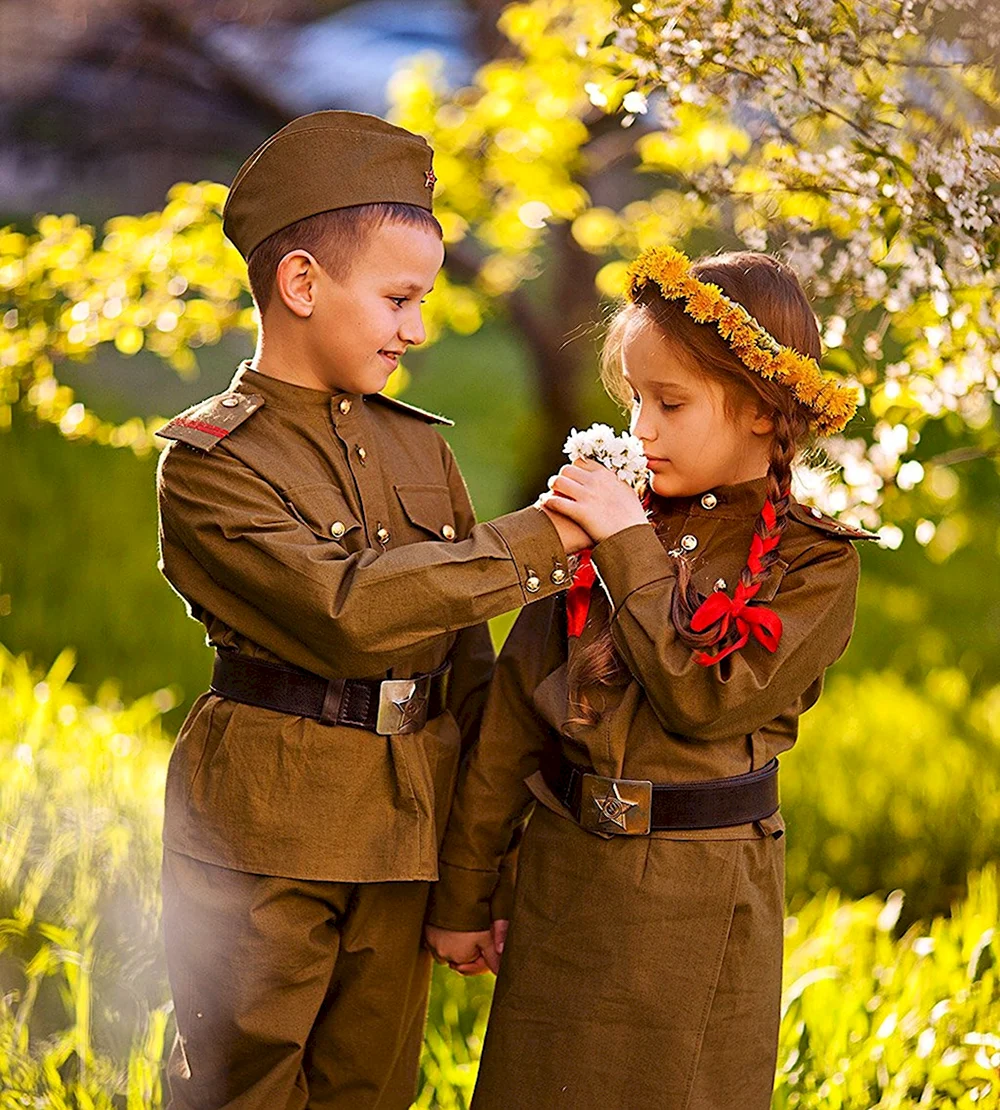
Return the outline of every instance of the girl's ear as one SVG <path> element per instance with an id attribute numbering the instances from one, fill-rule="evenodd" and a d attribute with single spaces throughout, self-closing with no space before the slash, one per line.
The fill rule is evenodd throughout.
<path id="1" fill-rule="evenodd" d="M 773 435 L 775 428 L 774 412 L 770 409 L 758 408 L 756 414 L 750 427 L 752 433 L 759 436 Z"/>

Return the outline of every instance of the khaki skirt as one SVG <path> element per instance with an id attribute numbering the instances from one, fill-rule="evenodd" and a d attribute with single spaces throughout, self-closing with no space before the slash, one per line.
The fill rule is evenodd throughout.
<path id="1" fill-rule="evenodd" d="M 529 823 L 521 849 L 511 925 L 497 983 L 472 1110 L 767 1110 L 773 1085 L 780 1011 L 783 923 L 784 839 L 678 841 L 645 837 L 599 838 L 580 829 L 575 823 L 539 806 Z"/>

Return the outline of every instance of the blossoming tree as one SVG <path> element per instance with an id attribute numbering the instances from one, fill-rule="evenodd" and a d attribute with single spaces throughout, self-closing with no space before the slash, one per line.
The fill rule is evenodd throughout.
<path id="1" fill-rule="evenodd" d="M 812 497 L 872 527 L 895 515 L 894 492 L 920 486 L 940 499 L 953 487 L 953 463 L 996 453 L 1000 314 L 996 270 L 1000 241 L 1000 103 L 987 59 L 1000 41 L 1000 15 L 993 5 L 964 0 L 681 0 L 618 5 L 605 0 L 533 0 L 506 8 L 498 24 L 512 48 L 480 68 L 470 88 L 447 89 L 433 58 L 418 59 L 392 81 L 395 120 L 427 136 L 436 150 L 436 209 L 448 242 L 447 274 L 428 306 L 431 339 L 445 329 L 469 334 L 490 314 L 503 313 L 523 335 L 535 366 L 552 463 L 569 425 L 580 420 L 580 389 L 593 368 L 593 332 L 604 299 L 620 294 L 628 260 L 651 243 L 673 242 L 698 250 L 737 246 L 779 251 L 805 280 L 824 325 L 827 367 L 850 377 L 862 390 L 863 409 L 845 435 L 831 438 L 799 473 Z M 130 356 L 145 345 L 183 374 L 195 366 L 196 350 L 233 328 L 253 329 L 242 262 L 221 235 L 222 186 L 176 185 L 161 212 L 109 221 L 101 240 L 71 217 L 43 216 L 33 234 L 0 233 L 0 416 L 19 401 L 68 434 L 141 449 L 150 446 L 156 421 L 138 418 L 116 428 L 86 409 L 59 380 L 59 361 L 87 357 L 103 342 Z"/>

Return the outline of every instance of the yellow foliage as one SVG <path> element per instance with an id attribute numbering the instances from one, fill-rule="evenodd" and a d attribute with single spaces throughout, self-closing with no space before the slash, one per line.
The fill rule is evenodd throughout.
<path id="1" fill-rule="evenodd" d="M 702 111 L 689 106 L 683 106 L 677 111 L 678 127 L 670 133 L 656 132 L 644 135 L 638 140 L 637 147 L 644 168 L 656 171 L 679 171 L 691 173 L 713 163 L 725 164 L 735 157 L 742 157 L 750 149 L 750 139 L 746 132 L 728 121 L 711 117 Z"/>
<path id="2" fill-rule="evenodd" d="M 605 265 L 600 269 L 596 277 L 596 285 L 601 294 L 610 298 L 623 297 L 627 291 L 629 264 L 623 260 L 616 260 Z"/>
<path id="3" fill-rule="evenodd" d="M 447 244 L 467 243 L 484 261 L 468 289 L 443 282 L 426 310 L 429 339 L 449 328 L 465 334 L 479 328 L 494 298 L 502 298 L 540 274 L 553 225 L 567 223 L 576 244 L 606 261 L 596 275 L 594 296 L 620 296 L 626 262 L 642 251 L 714 232 L 710 246 L 731 245 L 732 235 L 751 244 L 766 233 L 771 244 L 824 235 L 834 244 L 857 238 L 857 215 L 797 157 L 801 148 L 824 150 L 843 141 L 843 121 L 810 111 L 782 140 L 759 140 L 732 120 L 732 106 L 715 93 L 716 61 L 693 61 L 680 89 L 659 87 L 655 57 L 668 16 L 662 10 L 601 0 L 528 0 L 505 7 L 498 22 L 514 49 L 480 67 L 466 88 L 447 89 L 440 59 L 422 54 L 393 76 L 388 89 L 393 120 L 427 137 L 435 150 L 435 207 Z M 58 383 L 60 361 L 89 358 L 100 344 L 112 344 L 125 356 L 147 349 L 183 375 L 196 370 L 196 351 L 232 331 L 256 328 L 242 260 L 222 234 L 220 215 L 227 191 L 220 183 L 175 184 L 159 212 L 110 219 L 99 235 L 72 215 L 45 214 L 29 236 L 0 227 L 0 429 L 10 422 L 10 407 L 19 403 L 72 435 L 147 450 L 153 443 L 148 422 L 121 430 L 78 407 L 74 395 Z M 989 309 L 980 290 L 955 290 L 948 339 L 931 343 L 938 319 L 920 320 L 929 299 L 901 312 L 868 299 L 856 319 L 875 309 L 892 318 L 881 334 L 902 350 L 915 372 L 905 385 L 880 386 L 883 365 L 862 369 L 876 413 L 899 407 L 919 422 L 940 375 L 972 380 L 984 346 Z M 873 211 L 868 257 L 883 270 L 910 264 L 915 239 L 883 231 Z M 610 165 L 618 173 L 631 163 L 640 175 L 621 210 L 592 203 L 589 188 Z M 893 121 L 899 112 L 880 96 L 887 84 L 883 68 L 874 64 L 851 76 L 877 118 Z M 722 165 L 733 185 L 720 199 L 702 185 Z M 647 113 L 647 96 L 656 90 L 672 114 L 670 125 Z M 904 146 L 891 165 L 905 184 L 915 151 Z M 968 76 L 965 89 L 979 88 L 991 103 L 996 93 L 986 76 Z M 838 34 L 851 34 L 849 3 L 836 14 Z M 762 68 L 782 61 L 777 56 L 754 61 Z M 730 18 L 739 19 L 742 3 L 735 3 Z"/>
<path id="4" fill-rule="evenodd" d="M 613 243 L 620 229 L 620 223 L 614 211 L 605 207 L 595 207 L 586 210 L 573 221 L 572 233 L 576 241 L 587 250 L 601 252 Z"/>

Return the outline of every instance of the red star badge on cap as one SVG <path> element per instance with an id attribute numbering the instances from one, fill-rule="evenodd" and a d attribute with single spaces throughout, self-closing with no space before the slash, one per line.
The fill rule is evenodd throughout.
<path id="1" fill-rule="evenodd" d="M 432 190 L 438 180 L 432 169 L 425 172 L 425 187 L 426 187 Z"/>

